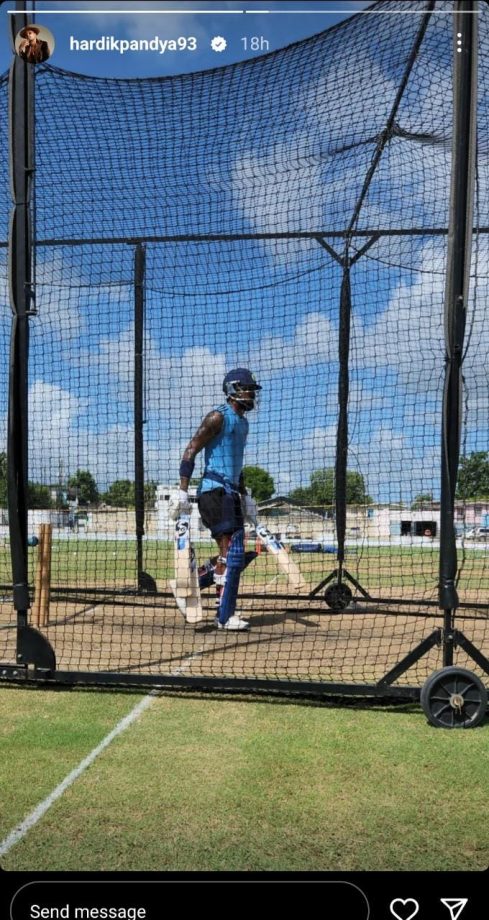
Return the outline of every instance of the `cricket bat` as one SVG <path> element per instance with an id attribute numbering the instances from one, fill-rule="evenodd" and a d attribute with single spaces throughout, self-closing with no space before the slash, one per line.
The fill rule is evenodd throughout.
<path id="1" fill-rule="evenodd" d="M 275 555 L 277 563 L 279 567 L 287 577 L 292 588 L 296 590 L 302 590 L 307 589 L 307 584 L 301 573 L 299 568 L 289 555 L 281 542 L 277 540 L 271 532 L 264 525 L 256 524 L 256 535 L 266 550 Z"/>
<path id="2" fill-rule="evenodd" d="M 174 542 L 175 554 L 175 579 L 169 582 L 171 590 L 174 594 L 179 610 L 183 613 L 187 622 L 193 624 L 201 621 L 203 617 L 200 594 L 198 570 L 195 552 L 191 543 L 190 534 L 190 515 L 183 515 L 176 521 Z"/>

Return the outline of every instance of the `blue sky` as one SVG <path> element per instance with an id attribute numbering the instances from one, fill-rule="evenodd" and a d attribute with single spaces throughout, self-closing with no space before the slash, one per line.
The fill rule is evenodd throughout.
<path id="1" fill-rule="evenodd" d="M 76 3 L 88 16 L 41 16 L 53 4 L 37 4 L 37 21 L 48 24 L 57 39 L 51 66 L 100 78 L 175 76 L 175 81 L 144 83 L 144 105 L 139 84 L 73 80 L 40 73 L 38 88 L 38 229 L 41 238 L 60 231 L 66 236 L 233 232 L 267 233 L 346 227 L 362 186 L 378 136 L 386 122 L 404 65 L 416 25 L 403 15 L 391 30 L 367 13 L 359 17 L 358 60 L 340 31 L 323 46 L 308 45 L 304 58 L 282 57 L 271 72 L 266 59 L 250 71 L 222 70 L 226 92 L 219 103 L 221 73 L 189 80 L 177 75 L 234 63 L 245 54 L 240 37 L 264 36 L 272 51 L 330 27 L 349 13 L 320 15 L 183 14 L 191 7 L 241 9 L 245 4 L 179 4 L 178 18 L 155 13 L 171 4 L 142 4 L 151 14 L 95 14 L 95 8 L 116 9 L 116 4 Z M 252 421 L 247 461 L 270 469 L 280 494 L 308 482 L 311 471 L 334 464 L 337 418 L 339 267 L 315 241 L 257 241 L 241 243 L 147 246 L 145 451 L 148 478 L 174 482 L 182 449 L 205 411 L 222 399 L 219 386 L 228 367 L 248 363 L 264 384 L 261 408 Z M 51 483 L 61 469 L 90 468 L 103 489 L 116 478 L 133 478 L 132 413 L 134 327 L 131 247 L 117 244 L 106 248 L 39 249 L 37 271 L 39 318 L 31 323 L 31 478 Z M 352 270 L 352 301 L 349 466 L 364 473 L 368 491 L 377 501 L 408 501 L 420 491 L 438 494 L 443 346 L 444 239 L 423 236 L 400 241 L 395 237 L 380 239 Z M 451 125 L 447 17 L 438 18 L 397 117 L 407 133 L 436 132 L 433 145 L 395 137 L 384 153 L 361 216 L 361 227 L 442 226 L 446 223 Z M 489 411 L 486 380 L 489 323 L 474 313 L 467 377 L 468 422 L 463 448 L 484 450 L 487 445 Z M 196 34 L 199 51 L 159 55 L 69 52 L 69 35 L 87 39 L 108 35 L 132 39 Z M 477 304 L 487 300 L 486 245 L 477 250 Z M 482 224 L 488 201 L 487 171 L 481 170 L 479 189 Z M 222 55 L 208 49 L 211 36 L 221 34 L 229 40 Z M 367 4 L 338 2 L 317 6 L 355 11 Z M 310 6 L 296 2 L 265 4 L 274 11 Z M 253 80 L 263 71 L 263 95 Z M 137 113 L 128 126 L 125 111 Z M 238 87 L 236 108 L 229 95 Z"/>

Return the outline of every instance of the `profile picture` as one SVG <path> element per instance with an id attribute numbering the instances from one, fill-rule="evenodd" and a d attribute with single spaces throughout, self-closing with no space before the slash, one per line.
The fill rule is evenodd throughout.
<path id="1" fill-rule="evenodd" d="M 51 32 L 47 28 L 34 24 L 28 24 L 18 32 L 15 41 L 15 49 L 17 54 L 25 61 L 32 64 L 37 64 L 42 63 L 48 60 L 52 54 L 54 49 L 54 38 Z"/>

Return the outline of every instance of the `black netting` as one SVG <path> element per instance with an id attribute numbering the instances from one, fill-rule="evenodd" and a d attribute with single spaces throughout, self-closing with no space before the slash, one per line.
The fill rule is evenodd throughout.
<path id="1" fill-rule="evenodd" d="M 1 630 L 2 658 L 15 659 L 15 618 L 12 612 L 11 593 L 11 585 L 12 579 L 10 561 L 8 531 L 6 468 L 6 453 L 8 386 L 9 344 L 11 317 L 7 279 L 7 248 L 9 207 L 8 148 L 8 133 L 6 129 L 8 120 L 8 79 L 6 74 L 0 77 L 0 119 L 4 129 L 0 133 L 0 244 L 0 279 L 0 351 L 2 358 L 0 365 L 0 545 L 0 605 L 1 615 L 0 626 L 6 628 Z"/>
<path id="2" fill-rule="evenodd" d="M 147 674 L 327 681 L 374 684 L 443 623 L 438 604 L 442 400 L 445 369 L 444 307 L 452 132 L 452 4 L 418 2 L 416 16 L 359 15 L 319 35 L 256 60 L 208 72 L 161 79 L 122 80 L 82 77 L 43 64 L 36 70 L 36 316 L 31 321 L 29 401 L 29 474 L 40 508 L 30 508 L 30 533 L 49 521 L 53 526 L 50 615 L 42 625 L 62 670 L 98 670 Z M 184 448 L 205 413 L 223 401 L 222 380 L 228 368 L 249 365 L 263 386 L 260 409 L 251 415 L 245 464 L 263 468 L 273 479 L 272 495 L 257 494 L 260 520 L 285 546 L 293 571 L 287 575 L 249 527 L 245 548 L 259 553 L 242 575 L 239 611 L 250 618 L 251 632 L 235 635 L 214 630 L 215 588 L 202 590 L 204 620 L 196 627 L 186 624 L 169 589 L 174 567 L 169 498 L 178 486 L 178 466 Z M 478 141 L 471 294 L 465 341 L 462 456 L 488 451 L 487 329 L 489 8 L 479 4 Z M 457 499 L 459 629 L 488 656 L 489 495 Z M 136 500 L 135 437 L 144 432 L 144 534 L 138 534 Z M 442 660 L 437 644 L 398 679 L 416 687 Z M 199 565 L 217 550 L 194 510 L 192 528 Z M 2 239 L 6 239 L 9 198 L 7 174 L 1 188 Z M 337 386 L 346 372 L 349 392 L 342 423 Z M 2 349 L 8 354 L 9 310 L 6 289 Z M 137 244 L 144 246 L 144 276 L 136 278 Z M 1 82 L 1 121 L 6 124 L 6 81 Z M 143 316 L 134 308 L 137 285 L 143 292 Z M 138 336 L 142 336 L 142 377 L 136 360 Z M 341 291 L 349 332 L 340 322 Z M 459 649 L 456 663 L 466 666 L 470 659 Z M 37 555 L 33 547 L 31 573 L 34 586 Z"/>

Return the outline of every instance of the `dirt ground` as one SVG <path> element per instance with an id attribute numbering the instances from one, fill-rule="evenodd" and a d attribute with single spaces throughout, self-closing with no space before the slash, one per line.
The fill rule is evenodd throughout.
<path id="1" fill-rule="evenodd" d="M 275 591 L 273 595 L 258 597 L 249 592 L 241 597 L 239 610 L 250 622 L 250 631 L 241 633 L 218 631 L 214 625 L 214 598 L 211 592 L 202 592 L 204 619 L 194 627 L 186 623 L 172 596 L 125 598 L 121 596 L 108 602 L 86 598 L 82 601 L 52 600 L 48 625 L 39 628 L 55 652 L 57 669 L 63 670 L 169 676 L 173 675 L 272 679 L 369 684 L 376 683 L 424 639 L 444 624 L 440 611 L 414 601 L 404 608 L 390 604 L 367 604 L 359 599 L 343 612 L 333 612 L 322 598 L 291 598 Z M 462 610 L 455 625 L 485 656 L 489 658 L 489 614 L 480 611 Z M 11 605 L 4 600 L 0 607 L 0 663 L 15 663 L 16 645 L 16 616 Z M 396 685 L 420 686 L 432 672 L 442 666 L 441 648 L 436 645 L 397 679 Z M 460 648 L 455 650 L 454 663 L 487 678 L 470 657 Z"/>

